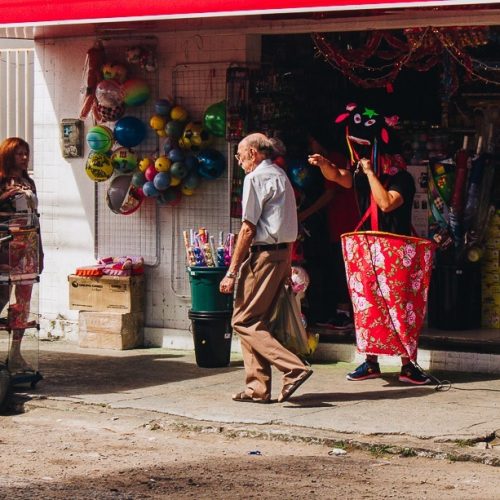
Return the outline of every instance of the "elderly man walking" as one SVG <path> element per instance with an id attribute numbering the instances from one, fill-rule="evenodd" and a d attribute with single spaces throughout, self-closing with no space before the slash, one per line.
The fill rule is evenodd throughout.
<path id="1" fill-rule="evenodd" d="M 232 400 L 240 402 L 271 403 L 271 366 L 283 373 L 282 387 L 277 402 L 284 402 L 312 375 L 312 371 L 294 354 L 281 345 L 269 331 L 271 317 L 280 292 L 290 275 L 291 265 L 291 245 L 297 237 L 297 216 L 295 198 L 292 186 L 284 171 L 271 161 L 274 149 L 271 141 L 264 134 L 254 133 L 246 137 L 239 143 L 236 158 L 246 174 L 243 186 L 242 209 L 242 223 L 229 269 L 220 284 L 220 292 L 233 293 L 237 276 L 238 282 L 232 321 L 233 330 L 240 336 L 246 377 L 246 386 L 243 391 L 233 395 Z"/>

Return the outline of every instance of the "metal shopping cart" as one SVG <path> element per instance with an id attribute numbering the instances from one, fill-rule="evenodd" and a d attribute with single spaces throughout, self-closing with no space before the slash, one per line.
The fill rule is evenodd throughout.
<path id="1" fill-rule="evenodd" d="M 39 230 L 35 214 L 22 214 L 0 213 L 0 353 L 5 351 L 5 355 L 0 357 L 0 407 L 5 403 L 9 390 L 17 386 L 28 385 L 33 388 L 43 378 L 38 369 L 38 352 L 39 332 L 38 309 L 39 255 Z"/>

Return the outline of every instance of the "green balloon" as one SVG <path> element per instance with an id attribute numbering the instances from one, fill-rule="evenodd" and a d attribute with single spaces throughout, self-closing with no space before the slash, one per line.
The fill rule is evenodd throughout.
<path id="1" fill-rule="evenodd" d="M 211 105 L 206 109 L 204 116 L 204 125 L 207 130 L 213 135 L 219 137 L 225 137 L 226 121 L 226 105 L 225 101 L 221 101 Z"/>

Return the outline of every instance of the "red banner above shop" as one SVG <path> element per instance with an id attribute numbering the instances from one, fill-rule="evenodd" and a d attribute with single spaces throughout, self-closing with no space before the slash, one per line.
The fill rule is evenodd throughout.
<path id="1" fill-rule="evenodd" d="M 497 0 L 478 0 L 474 1 L 454 0 L 295 0 L 144 0 L 123 0 L 119 1 L 101 0 L 13 0 L 0 2 L 0 27 L 17 26 L 29 26 L 60 23 L 69 24 L 77 24 L 98 21 L 118 21 L 187 18 L 265 14 L 324 11 L 420 7 L 485 4 L 500 4 Z"/>

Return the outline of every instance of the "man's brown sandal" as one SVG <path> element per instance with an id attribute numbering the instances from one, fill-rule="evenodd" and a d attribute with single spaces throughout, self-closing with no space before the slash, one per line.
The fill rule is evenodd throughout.
<path id="1" fill-rule="evenodd" d="M 232 396 L 232 400 L 238 402 L 247 402 L 251 403 L 268 404 L 271 402 L 270 398 L 265 399 L 259 398 L 254 398 L 243 391 L 235 394 Z"/>
<path id="2" fill-rule="evenodd" d="M 289 384 L 286 384 L 283 388 L 280 395 L 278 397 L 278 404 L 287 401 L 298 388 L 313 374 L 313 370 L 310 369 L 294 382 Z"/>

